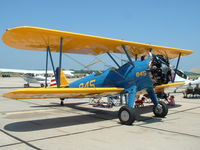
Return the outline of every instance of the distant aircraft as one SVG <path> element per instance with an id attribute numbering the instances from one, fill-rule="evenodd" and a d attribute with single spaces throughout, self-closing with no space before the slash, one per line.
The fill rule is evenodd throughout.
<path id="1" fill-rule="evenodd" d="M 46 66 L 48 66 L 49 56 L 55 76 L 57 87 L 19 89 L 6 93 L 2 96 L 12 99 L 34 99 L 57 98 L 61 99 L 61 105 L 63 105 L 63 100 L 66 98 L 76 98 L 91 97 L 95 98 L 119 95 L 122 103 L 123 97 L 127 103 L 121 107 L 118 113 L 119 120 L 122 124 L 131 125 L 136 119 L 136 114 L 134 106 L 135 104 L 136 94 L 141 91 L 146 91 L 154 104 L 153 109 L 153 113 L 158 117 L 165 117 L 168 112 L 168 107 L 163 101 L 159 101 L 155 93 L 157 91 L 162 91 L 164 88 L 184 84 L 183 82 L 173 83 L 171 76 L 172 69 L 169 63 L 169 59 L 173 59 L 178 57 L 178 59 L 175 72 L 177 72 L 180 57 L 192 54 L 194 51 L 175 48 L 166 47 L 127 41 L 119 40 L 81 34 L 34 27 L 17 27 L 12 29 L 8 29 L 4 34 L 2 39 L 5 44 L 11 47 L 20 49 L 44 51 L 46 52 Z M 101 74 L 95 73 L 70 83 L 68 81 L 62 72 L 62 53 L 69 53 L 95 55 L 106 54 L 113 60 L 117 67 L 118 68 L 110 68 Z M 121 66 L 113 57 L 111 53 L 120 53 L 127 56 L 128 62 Z M 59 66 L 56 70 L 51 56 L 51 52 L 59 52 Z M 148 59 L 137 59 L 140 57 L 148 54 Z"/>
<path id="2" fill-rule="evenodd" d="M 24 87 L 26 88 L 30 86 L 30 83 L 36 83 L 40 84 L 41 87 L 44 87 L 45 86 L 45 82 L 46 76 L 45 78 L 46 71 L 42 70 L 31 70 L 15 69 L 10 69 L 0 68 L 0 72 L 13 73 L 18 73 L 23 75 L 21 77 L 28 83 L 24 84 Z M 51 82 L 51 75 L 53 75 L 53 71 L 48 70 L 47 73 L 47 84 L 49 85 Z M 64 74 L 68 77 L 72 77 L 74 76 L 73 72 L 75 71 L 65 70 L 63 70 Z"/>
<path id="3" fill-rule="evenodd" d="M 198 84 L 200 85 L 200 77 L 197 78 L 199 79 L 193 80 L 190 79 L 186 76 L 182 76 L 176 75 L 175 80 L 176 84 L 178 82 L 185 82 L 185 84 L 178 86 L 177 85 L 174 91 L 176 93 L 178 89 L 183 88 L 185 88 L 189 86 L 190 83 L 193 87 L 194 86 Z"/>

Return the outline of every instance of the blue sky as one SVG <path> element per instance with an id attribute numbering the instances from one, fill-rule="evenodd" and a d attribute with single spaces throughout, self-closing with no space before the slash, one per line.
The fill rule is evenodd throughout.
<path id="1" fill-rule="evenodd" d="M 137 0 L 84 0 L 58 0 L 54 1 L 46 0 L 0 0 L 0 35 L 2 36 L 6 29 L 21 26 L 33 26 L 80 33 L 106 37 L 125 40 L 152 44 L 156 45 L 187 49 L 196 51 L 195 53 L 181 59 L 180 69 L 188 71 L 192 68 L 200 68 L 200 41 L 200 0 Z M 42 69 L 45 68 L 45 52 L 18 50 L 7 46 L 0 40 L 0 68 L 38 69 Z M 63 68 L 68 69 L 83 69 L 83 66 L 82 66 L 65 56 L 63 56 Z M 96 58 L 92 56 L 78 55 L 69 55 L 86 65 L 92 62 Z M 101 64 L 97 64 L 90 69 L 106 69 L 105 65 Z M 107 64 L 113 64 L 106 55 L 101 56 Z M 55 53 L 54 56 L 57 63 L 57 56 Z M 172 63 L 176 63 L 175 59 Z"/>

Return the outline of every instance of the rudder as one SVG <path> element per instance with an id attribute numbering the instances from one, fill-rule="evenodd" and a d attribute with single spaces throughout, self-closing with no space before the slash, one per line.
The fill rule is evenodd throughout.
<path id="1" fill-rule="evenodd" d="M 65 75 L 65 74 L 61 69 L 60 82 L 60 87 L 69 87 L 69 82 Z M 57 87 L 57 84 L 56 79 L 54 75 L 52 75 L 51 84 L 50 82 L 50 87 Z"/>

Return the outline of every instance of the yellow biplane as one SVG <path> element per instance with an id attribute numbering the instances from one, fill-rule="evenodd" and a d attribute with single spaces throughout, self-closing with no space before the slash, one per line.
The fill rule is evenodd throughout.
<path id="1" fill-rule="evenodd" d="M 120 95 L 121 102 L 124 97 L 127 102 L 127 105 L 121 107 L 118 113 L 119 120 L 123 124 L 131 124 L 136 120 L 134 106 L 136 93 L 140 91 L 146 91 L 154 104 L 153 111 L 156 117 L 164 117 L 167 115 L 168 111 L 167 105 L 163 102 L 158 100 L 155 91 L 161 91 L 167 87 L 185 84 L 183 82 L 177 83 L 173 83 L 172 75 L 176 75 L 178 68 L 179 61 L 181 56 L 185 56 L 194 53 L 190 50 L 187 50 L 153 45 L 127 41 L 106 38 L 88 35 L 67 32 L 34 27 L 15 27 L 17 28 L 8 29 L 3 35 L 2 39 L 5 44 L 11 47 L 19 49 L 45 51 L 46 53 L 46 70 L 47 72 L 49 57 L 52 66 L 56 81 L 56 87 L 55 87 L 20 89 L 6 93 L 3 96 L 12 99 L 33 99 L 56 98 L 61 99 L 61 104 L 63 104 L 63 100 L 67 98 L 100 97 L 107 96 Z M 117 68 L 111 68 L 100 74 L 92 74 L 69 84 L 68 81 L 61 71 L 62 65 L 62 53 L 86 54 L 89 55 L 98 55 L 106 53 L 113 61 L 116 64 Z M 128 62 L 121 66 L 114 58 L 111 53 L 121 53 L 126 55 L 128 59 Z M 52 57 L 51 52 L 59 52 L 59 65 L 56 70 Z M 170 66 L 169 59 L 179 58 L 175 69 Z M 144 59 L 143 55 L 148 55 L 148 58 Z"/>

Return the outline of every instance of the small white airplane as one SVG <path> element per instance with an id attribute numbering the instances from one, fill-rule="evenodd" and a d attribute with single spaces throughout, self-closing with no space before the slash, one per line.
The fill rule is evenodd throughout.
<path id="1" fill-rule="evenodd" d="M 193 87 L 194 86 L 198 84 L 200 84 L 200 77 L 197 78 L 199 79 L 194 80 L 190 80 L 187 76 L 183 77 L 181 77 L 178 75 L 176 75 L 175 80 L 175 82 L 185 82 L 185 84 L 180 86 L 177 86 L 175 90 L 173 91 L 175 92 L 180 88 L 187 88 L 185 87 L 189 86 L 190 83 Z"/>
<path id="2" fill-rule="evenodd" d="M 18 73 L 23 75 L 21 77 L 28 83 L 24 84 L 24 87 L 26 88 L 30 86 L 30 83 L 36 83 L 40 84 L 41 87 L 44 87 L 45 85 L 46 71 L 44 70 L 31 70 L 15 69 L 8 69 L 0 68 L 0 72 L 3 72 Z M 51 77 L 52 79 L 51 75 L 53 75 L 53 71 L 49 71 L 48 69 L 47 74 L 47 84 L 49 85 L 51 82 Z M 75 71 L 67 70 L 63 70 L 64 74 L 68 77 L 72 77 L 74 76 L 73 72 Z"/>

